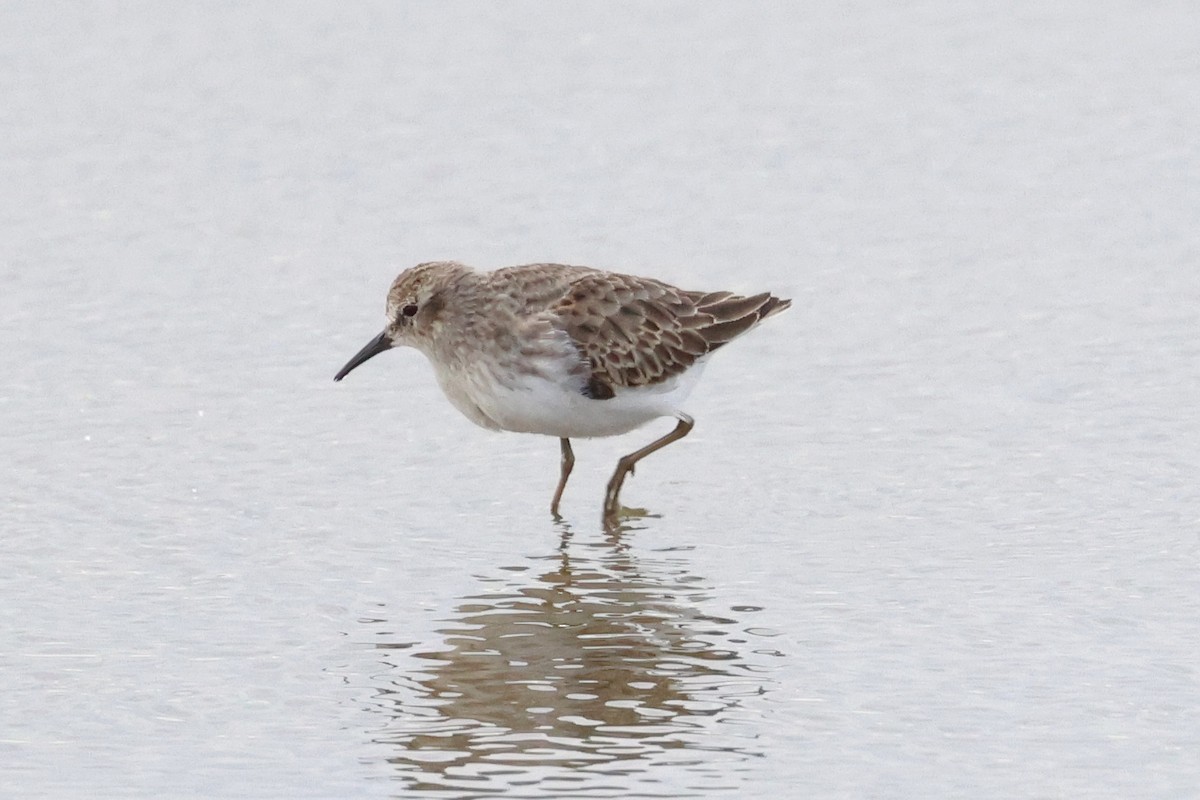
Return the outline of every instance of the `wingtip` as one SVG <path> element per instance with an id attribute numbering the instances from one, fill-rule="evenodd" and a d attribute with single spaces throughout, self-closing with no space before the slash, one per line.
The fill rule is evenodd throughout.
<path id="1" fill-rule="evenodd" d="M 771 295 L 762 308 L 760 315 L 760 320 L 781 312 L 791 307 L 793 301 L 789 298 L 781 298 Z"/>

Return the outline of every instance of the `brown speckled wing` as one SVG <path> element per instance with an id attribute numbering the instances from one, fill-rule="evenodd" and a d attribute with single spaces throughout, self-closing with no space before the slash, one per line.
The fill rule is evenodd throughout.
<path id="1" fill-rule="evenodd" d="M 588 362 L 592 373 L 587 392 L 600 400 L 612 396 L 612 389 L 655 385 L 684 372 L 699 358 L 745 332 L 767 316 L 787 308 L 790 303 L 767 293 L 746 297 L 727 292 L 687 292 L 655 280 L 602 272 L 589 272 L 571 279 L 567 292 L 553 310 Z"/>

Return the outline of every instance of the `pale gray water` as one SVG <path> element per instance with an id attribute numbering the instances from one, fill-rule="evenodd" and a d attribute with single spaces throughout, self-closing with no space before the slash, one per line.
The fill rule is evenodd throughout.
<path id="1" fill-rule="evenodd" d="M 290 797 L 1194 797 L 1200 777 L 1200 55 L 1200 13 L 1191 2 L 1018 3 L 990 12 L 946 0 L 899 12 L 889 3 L 592 5 L 7 3 L 0 13 L 0 796 L 28 798 Z M 552 259 L 652 274 L 692 288 L 774 289 L 796 305 L 714 359 L 692 401 L 694 435 L 643 462 L 623 498 L 654 513 L 611 538 L 598 525 L 602 486 L 617 457 L 669 428 L 669 421 L 615 441 L 582 442 L 560 525 L 546 511 L 557 472 L 556 442 L 475 430 L 443 400 L 418 353 L 387 353 L 335 386 L 331 376 L 382 324 L 383 291 L 400 267 L 447 256 L 486 266 Z"/>

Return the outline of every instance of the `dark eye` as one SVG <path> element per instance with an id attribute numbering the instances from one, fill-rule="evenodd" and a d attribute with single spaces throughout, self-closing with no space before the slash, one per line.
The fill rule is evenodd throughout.
<path id="1" fill-rule="evenodd" d="M 411 318 L 417 314 L 418 310 L 418 306 L 414 304 L 409 304 L 402 307 L 401 312 L 402 316 Z"/>

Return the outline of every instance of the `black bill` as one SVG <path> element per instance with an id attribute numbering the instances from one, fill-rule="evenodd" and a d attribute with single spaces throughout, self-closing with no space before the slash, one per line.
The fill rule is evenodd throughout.
<path id="1" fill-rule="evenodd" d="M 384 331 L 374 338 L 354 356 L 350 359 L 334 377 L 334 381 L 339 381 L 355 368 L 376 355 L 391 348 L 393 344 Z"/>

